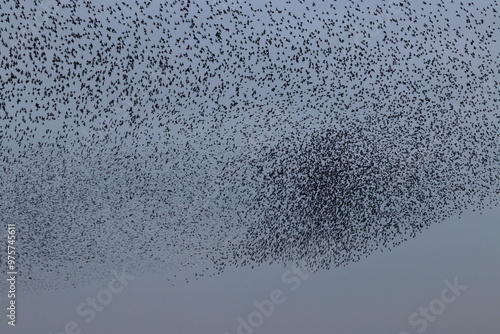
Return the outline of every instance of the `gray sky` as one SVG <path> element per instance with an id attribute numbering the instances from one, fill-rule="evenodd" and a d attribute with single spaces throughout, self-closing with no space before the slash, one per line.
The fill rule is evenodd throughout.
<path id="1" fill-rule="evenodd" d="M 282 276 L 288 269 L 278 266 L 264 266 L 253 269 L 229 269 L 220 275 L 187 283 L 178 280 L 174 286 L 165 280 L 169 273 L 146 274 L 133 280 L 120 294 L 114 295 L 112 302 L 89 324 L 85 323 L 86 316 L 76 315 L 76 307 L 90 297 L 96 297 L 100 290 L 107 287 L 109 280 L 84 288 L 45 292 L 36 295 L 21 293 L 19 300 L 20 307 L 19 324 L 14 330 L 2 324 L 2 333 L 59 333 L 70 320 L 78 323 L 83 333 L 202 333 L 237 333 L 238 317 L 247 318 L 256 308 L 252 302 L 268 300 L 273 289 L 281 289 L 286 299 L 261 326 L 255 329 L 255 333 L 361 333 L 416 333 L 420 326 L 411 326 L 407 318 L 421 307 L 428 306 L 433 300 L 441 298 L 441 291 L 447 286 L 442 282 L 447 279 L 451 282 L 457 277 L 459 284 L 468 286 L 433 322 L 429 322 L 425 333 L 436 334 L 481 332 L 495 334 L 500 328 L 497 318 L 500 294 L 497 285 L 500 269 L 497 263 L 499 226 L 497 218 L 500 210 L 496 209 L 482 215 L 468 212 L 460 219 L 455 217 L 435 226 L 390 252 L 377 252 L 365 260 L 344 267 L 310 274 L 295 291 L 290 290 L 295 284 L 282 282 Z"/>
<path id="2" fill-rule="evenodd" d="M 199 0 L 129 5 L 88 1 L 85 5 L 67 1 L 12 8 L 4 4 L 9 19 L 2 20 L 2 113 L 0 121 L 0 220 L 18 225 L 21 276 L 18 282 L 18 325 L 15 329 L 1 321 L 2 333 L 70 333 L 76 325 L 84 333 L 419 333 L 496 333 L 500 329 L 498 277 L 498 208 L 489 204 L 498 202 L 498 123 L 495 119 L 498 97 L 498 42 L 496 4 L 484 1 L 464 5 L 459 2 L 414 3 L 386 1 L 356 2 L 289 1 L 277 3 Z M 345 260 L 348 266 L 306 274 L 285 259 L 303 257 L 314 267 L 331 254 L 334 263 Z M 267 318 L 255 303 L 273 309 Z M 419 224 L 429 229 L 411 239 Z M 1 304 L 6 304 L 5 284 L 1 285 Z M 385 242 L 402 244 L 387 252 Z M 88 299 L 96 297 L 98 304 L 93 312 Z M 124 281 L 122 269 L 136 278 Z M 234 268 L 247 262 L 262 266 Z M 484 206 L 482 216 L 471 210 Z"/>

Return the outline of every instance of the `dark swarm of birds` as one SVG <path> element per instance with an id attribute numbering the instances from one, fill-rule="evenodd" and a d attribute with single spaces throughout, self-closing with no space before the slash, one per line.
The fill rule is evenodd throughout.
<path id="1" fill-rule="evenodd" d="M 325 269 L 360 260 L 376 250 L 389 250 L 422 232 L 432 224 L 460 215 L 465 210 L 484 210 L 498 205 L 499 151 L 497 1 L 305 1 L 261 2 L 232 0 L 136 1 L 109 2 L 62 0 L 42 2 L 17 0 L 0 3 L 0 95 L 0 211 L 3 241 L 9 224 L 16 224 L 21 289 L 34 291 L 82 285 L 109 276 L 110 271 L 124 268 L 133 274 L 194 268 L 193 279 L 220 273 L 228 267 L 304 261 L 310 270 Z"/>

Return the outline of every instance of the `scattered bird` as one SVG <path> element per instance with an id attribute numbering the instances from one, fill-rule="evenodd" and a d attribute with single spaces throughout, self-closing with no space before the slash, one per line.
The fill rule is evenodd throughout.
<path id="1" fill-rule="evenodd" d="M 27 1 L 3 2 L 1 46 L 0 114 L 0 210 L 3 221 L 16 224 L 22 289 L 50 289 L 89 283 L 127 266 L 135 275 L 149 271 L 199 268 L 193 278 L 218 274 L 228 266 L 253 266 L 263 263 L 304 261 L 312 269 L 346 265 L 377 250 L 392 249 L 430 226 L 466 209 L 486 209 L 498 204 L 498 59 L 494 35 L 497 12 L 496 3 L 439 2 L 414 4 L 406 0 L 378 4 L 360 1 L 289 1 L 285 3 L 213 0 L 97 4 L 92 1 L 69 0 L 50 8 Z"/>

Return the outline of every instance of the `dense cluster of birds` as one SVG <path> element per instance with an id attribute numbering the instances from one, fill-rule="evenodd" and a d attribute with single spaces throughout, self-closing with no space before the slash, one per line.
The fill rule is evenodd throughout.
<path id="1" fill-rule="evenodd" d="M 304 260 L 311 269 L 345 265 L 380 249 L 390 249 L 432 225 L 470 208 L 479 210 L 497 205 L 499 192 L 498 57 L 495 41 L 498 2 L 438 1 L 434 2 L 290 0 L 278 3 L 231 0 L 128 1 L 100 4 L 90 0 L 58 0 L 47 2 L 17 0 L 0 3 L 0 96 L 0 213 L 2 224 L 15 223 L 18 229 L 19 267 L 23 289 L 54 288 L 89 283 L 123 267 L 134 273 L 195 267 L 197 277 L 221 272 L 227 266 Z"/>

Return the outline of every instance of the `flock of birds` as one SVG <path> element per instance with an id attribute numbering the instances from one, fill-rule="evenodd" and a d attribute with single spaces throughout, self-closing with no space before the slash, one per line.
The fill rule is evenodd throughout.
<path id="1" fill-rule="evenodd" d="M 222 272 L 225 267 L 305 260 L 310 269 L 329 268 L 359 260 L 376 250 L 390 249 L 430 226 L 469 208 L 482 210 L 498 204 L 499 185 L 498 70 L 496 43 L 497 2 L 438 1 L 434 2 L 289 0 L 281 3 L 230 0 L 128 1 L 100 4 L 91 1 L 63 0 L 46 3 L 19 0 L 2 2 L 0 53 L 0 214 L 2 223 L 16 223 L 18 234 L 20 285 L 33 291 L 89 283 L 109 275 L 110 271 L 125 268 L 134 273 L 195 267 L 195 278 Z"/>

